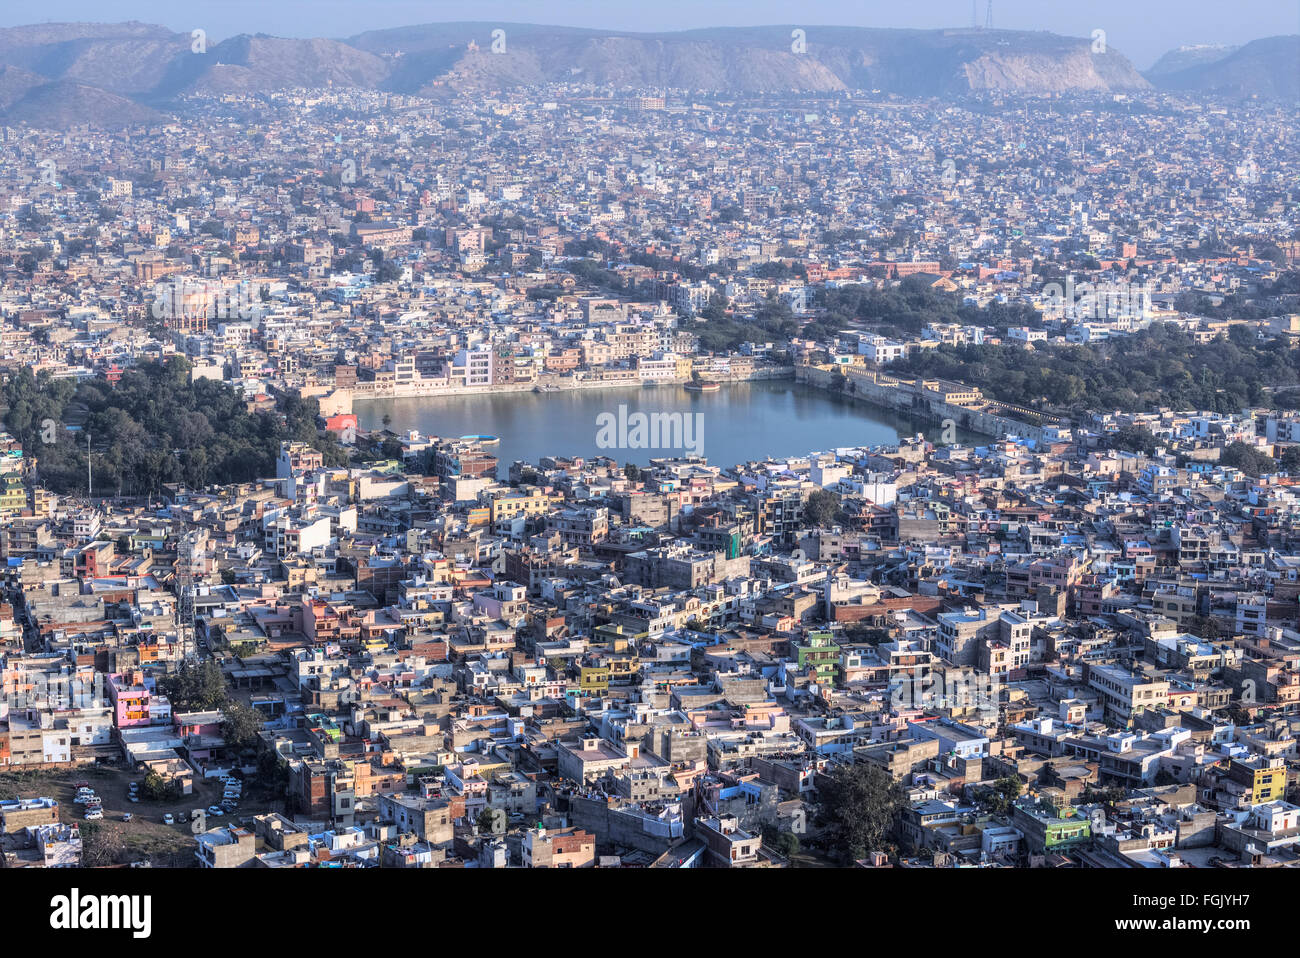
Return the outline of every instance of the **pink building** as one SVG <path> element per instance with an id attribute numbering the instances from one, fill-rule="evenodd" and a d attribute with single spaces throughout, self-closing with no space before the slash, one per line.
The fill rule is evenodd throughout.
<path id="1" fill-rule="evenodd" d="M 115 727 L 122 728 L 149 725 L 152 691 L 143 684 L 143 675 L 138 670 L 128 673 L 111 673 L 108 678 L 109 697 L 113 707 Z"/>
<path id="2" fill-rule="evenodd" d="M 186 745 L 190 757 L 196 762 L 205 762 L 212 757 L 213 752 L 223 747 L 224 743 L 221 726 L 223 717 L 221 710 L 208 710 L 210 711 L 174 713 L 173 720 L 178 735 Z"/>

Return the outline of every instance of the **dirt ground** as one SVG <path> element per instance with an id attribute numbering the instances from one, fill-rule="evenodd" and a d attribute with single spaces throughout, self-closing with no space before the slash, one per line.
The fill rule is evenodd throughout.
<path id="1" fill-rule="evenodd" d="M 84 806 L 74 803 L 77 781 L 87 781 L 102 801 L 104 818 L 97 821 L 99 834 L 115 862 L 147 860 L 157 866 L 184 867 L 195 865 L 194 852 L 198 845 L 188 822 L 163 825 L 163 815 L 193 812 L 221 802 L 223 787 L 218 780 L 196 781 L 193 794 L 182 797 L 179 801 L 156 803 L 142 797 L 138 803 L 128 801 L 128 784 L 133 781 L 143 783 L 144 772 L 100 766 L 84 766 L 75 768 L 50 770 L 11 770 L 0 773 L 0 799 L 40 797 L 54 797 L 59 803 L 61 820 L 68 823 L 84 823 Z M 248 824 L 254 814 L 283 810 L 283 802 L 268 798 L 253 780 L 246 780 L 239 806 L 232 814 L 205 817 L 207 829 L 223 824 Z M 124 813 L 132 814 L 131 822 L 123 822 Z"/>

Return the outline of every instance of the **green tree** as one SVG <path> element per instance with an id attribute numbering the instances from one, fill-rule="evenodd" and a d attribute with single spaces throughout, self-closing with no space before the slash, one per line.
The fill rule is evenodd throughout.
<path id="1" fill-rule="evenodd" d="M 1003 777 L 995 781 L 989 789 L 986 800 L 991 810 L 996 814 L 1003 815 L 1009 812 L 1012 803 L 1022 790 L 1022 784 L 1018 778 L 1012 777 Z"/>
<path id="2" fill-rule="evenodd" d="M 835 523 L 840 512 L 840 500 L 836 494 L 828 490 L 816 490 L 809 495 L 804 507 L 804 519 L 807 524 L 819 527 L 827 527 Z"/>
<path id="3" fill-rule="evenodd" d="M 762 832 L 763 843 L 787 859 L 798 853 L 800 849 L 800 842 L 798 836 L 791 832 L 782 830 L 772 823 L 763 825 Z"/>
<path id="4" fill-rule="evenodd" d="M 204 711 L 223 708 L 229 698 L 221 668 L 215 661 L 209 659 L 199 663 L 185 662 L 175 673 L 159 678 L 158 685 L 171 703 L 175 711 Z"/>
<path id="5" fill-rule="evenodd" d="M 287 762 L 273 750 L 268 748 L 263 750 L 258 757 L 258 774 L 256 780 L 256 784 L 271 794 L 279 797 L 284 795 L 288 787 L 289 781 L 289 767 Z"/>
<path id="6" fill-rule="evenodd" d="M 1228 445 L 1223 451 L 1219 459 L 1222 464 L 1239 468 L 1248 476 L 1255 477 L 1273 472 L 1276 467 L 1273 459 L 1241 441 L 1237 441 Z"/>
<path id="7" fill-rule="evenodd" d="M 228 747 L 244 750 L 255 747 L 259 740 L 258 735 L 263 725 L 262 715 L 255 709 L 236 700 L 230 700 L 223 709 L 222 734 Z"/>
<path id="8" fill-rule="evenodd" d="M 881 848 L 891 836 L 905 797 L 903 787 L 877 766 L 861 762 L 836 768 L 819 787 L 820 801 L 819 821 L 825 826 L 845 857 L 850 861 L 862 858 L 869 851 Z"/>
<path id="9" fill-rule="evenodd" d="M 152 802 L 170 802 L 179 799 L 181 792 L 181 786 L 177 781 L 164 779 L 156 770 L 150 770 L 145 776 L 140 789 L 143 798 Z"/>

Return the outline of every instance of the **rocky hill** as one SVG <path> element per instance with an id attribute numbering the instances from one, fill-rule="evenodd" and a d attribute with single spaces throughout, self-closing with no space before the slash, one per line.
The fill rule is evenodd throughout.
<path id="1" fill-rule="evenodd" d="M 1248 43 L 1224 56 L 1190 64 L 1181 69 L 1152 76 L 1152 81 L 1161 88 L 1239 98 L 1256 97 L 1288 101 L 1294 104 L 1300 97 L 1300 34 L 1265 38 Z"/>
<path id="2" fill-rule="evenodd" d="M 244 34 L 194 50 L 192 35 L 134 22 L 118 24 L 44 24 L 0 30 L 0 107 L 9 121 L 54 124 L 82 116 L 105 125 L 139 122 L 192 93 L 246 93 L 329 86 L 384 90 L 429 96 L 458 91 L 468 93 L 554 83 L 582 83 L 610 89 L 677 89 L 725 92 L 826 92 L 861 88 L 912 97 L 954 97 L 981 91 L 1032 93 L 1133 91 L 1159 86 L 1230 94 L 1285 95 L 1300 79 L 1295 65 L 1297 37 L 1270 38 L 1215 55 L 1198 51 L 1169 54 L 1145 77 L 1114 47 L 1094 52 L 1090 39 L 1017 31 L 985 30 L 905 30 L 808 26 L 796 35 L 794 27 L 723 28 L 650 34 L 520 24 L 444 23 L 368 32 L 344 39 L 291 39 Z M 58 103 L 59 95 L 71 95 L 81 102 Z M 53 108 L 43 116 L 32 104 Z"/>

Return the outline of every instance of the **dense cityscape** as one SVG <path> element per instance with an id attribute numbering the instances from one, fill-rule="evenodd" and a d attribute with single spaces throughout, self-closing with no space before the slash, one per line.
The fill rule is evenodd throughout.
<path id="1" fill-rule="evenodd" d="M 1294 100 L 1168 88 L 974 89 L 960 97 L 905 96 L 877 89 L 711 90 L 562 81 L 458 91 L 454 74 L 417 94 L 347 85 L 187 91 L 163 114 L 115 124 L 0 122 L 0 866 L 185 868 L 1280 868 L 1300 865 L 1300 120 Z M 850 423 L 831 445 L 807 448 L 799 427 L 720 427 L 712 411 L 763 391 L 775 407 L 836 411 Z M 544 421 L 546 455 L 519 457 L 522 408 Z M 722 428 L 742 462 L 710 456 Z M 486 29 L 467 60 L 494 56 Z M 855 417 L 891 434 L 868 442 Z"/>

